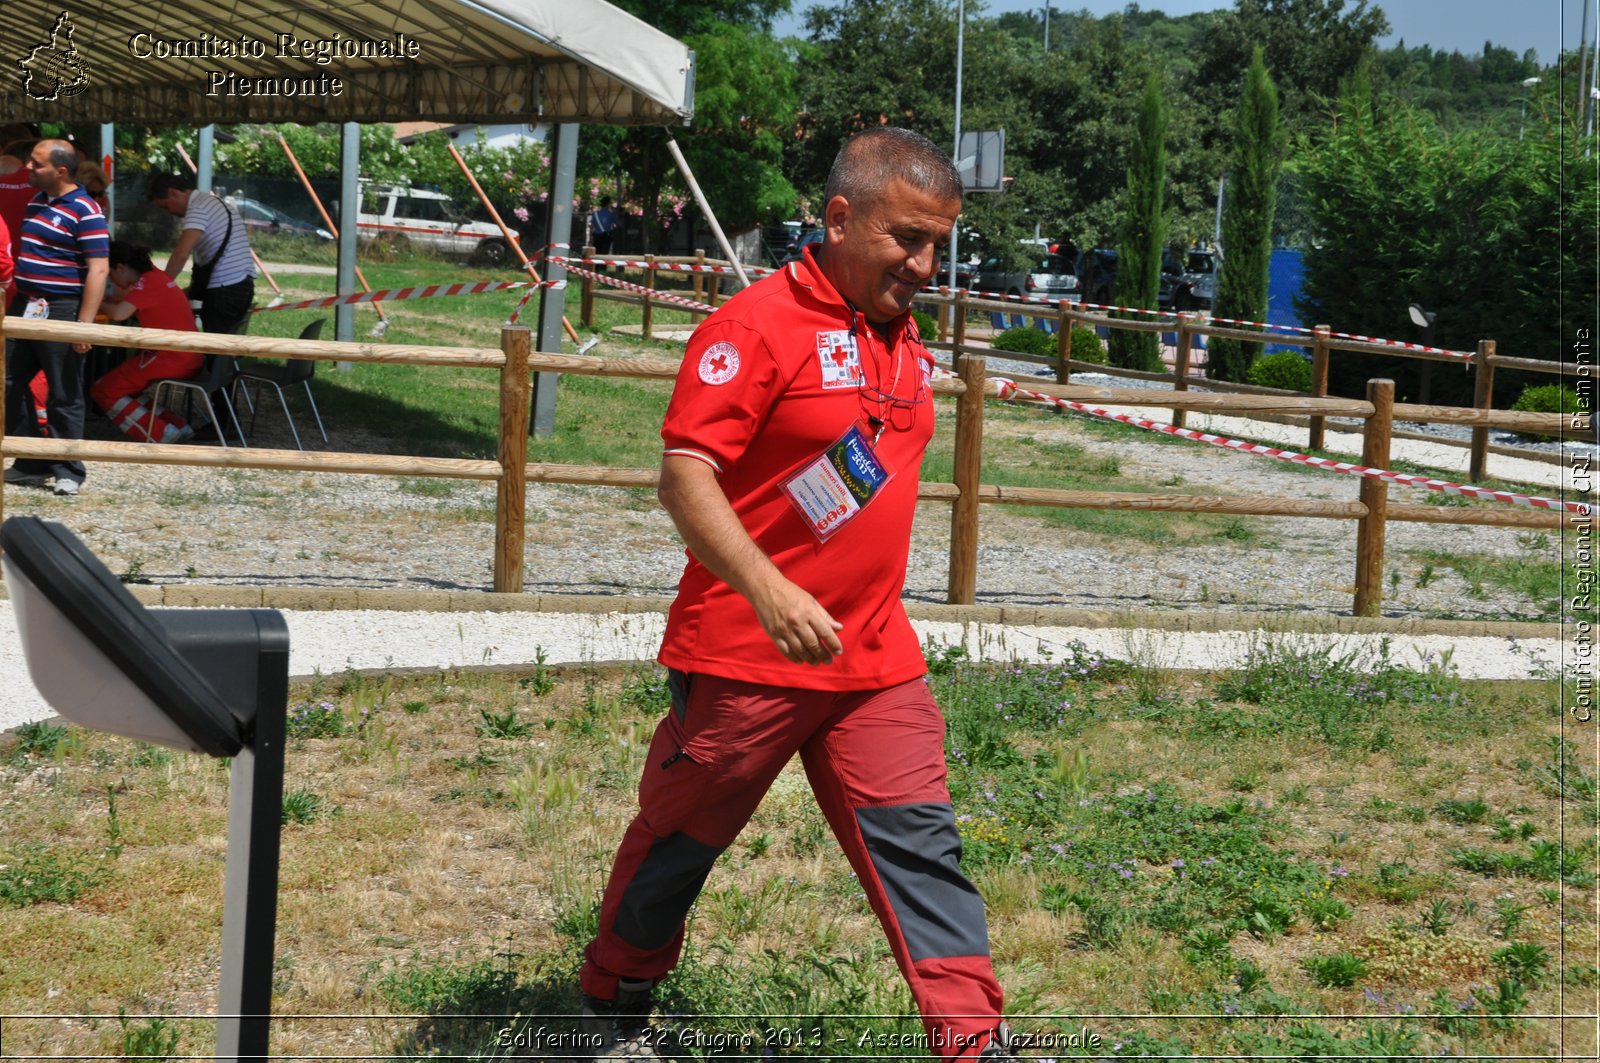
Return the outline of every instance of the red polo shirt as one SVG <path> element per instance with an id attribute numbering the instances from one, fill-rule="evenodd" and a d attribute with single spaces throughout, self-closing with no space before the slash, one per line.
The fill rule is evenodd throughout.
<path id="1" fill-rule="evenodd" d="M 935 423 L 929 378 L 933 361 L 905 314 L 879 334 L 831 287 L 809 250 L 803 259 L 745 289 L 699 326 L 689 344 L 661 432 L 667 453 L 696 457 L 719 471 L 719 482 L 747 533 L 785 576 L 811 594 L 840 624 L 844 654 L 825 667 L 792 663 L 782 656 L 757 621 L 753 606 L 689 554 L 658 659 L 668 667 L 778 686 L 826 690 L 877 689 L 910 680 L 926 672 L 924 658 L 901 602 L 921 463 Z M 871 417 L 885 423 L 874 453 L 893 475 L 858 513 L 823 541 L 781 487 L 785 481 L 819 457 L 854 425 L 870 440 L 878 430 Z"/>

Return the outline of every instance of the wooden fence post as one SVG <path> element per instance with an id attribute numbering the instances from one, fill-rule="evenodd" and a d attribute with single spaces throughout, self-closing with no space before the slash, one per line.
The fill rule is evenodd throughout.
<path id="1" fill-rule="evenodd" d="M 950 324 L 952 303 L 940 302 L 938 306 L 938 313 L 936 318 L 937 326 L 937 342 L 944 343 L 950 334 Z"/>
<path id="2" fill-rule="evenodd" d="M 704 302 L 704 274 L 698 270 L 692 272 L 693 298 L 695 302 Z M 695 265 L 699 267 L 704 266 L 707 252 L 702 248 L 695 248 Z"/>
<path id="3" fill-rule="evenodd" d="M 1070 383 L 1070 363 L 1072 355 L 1072 339 L 1071 335 L 1075 319 L 1064 300 L 1058 309 L 1058 332 L 1056 378 L 1056 384 L 1066 385 Z"/>
<path id="4" fill-rule="evenodd" d="M 960 373 L 966 339 L 966 329 L 967 319 L 966 296 L 964 292 L 956 291 L 952 303 L 952 316 L 953 320 L 951 361 L 953 369 Z"/>
<path id="5" fill-rule="evenodd" d="M 1327 325 L 1316 325 L 1313 331 L 1315 337 L 1312 360 L 1312 397 L 1326 398 L 1328 389 L 1330 351 L 1328 345 L 1332 328 Z M 1313 414 L 1309 420 L 1308 449 L 1314 451 L 1323 449 L 1325 445 L 1325 416 Z"/>
<path id="6" fill-rule="evenodd" d="M 1366 508 L 1366 515 L 1358 519 L 1356 582 L 1353 613 L 1357 616 L 1378 616 L 1381 608 L 1382 594 L 1382 577 L 1388 484 L 1382 479 L 1364 475 L 1360 484 L 1359 499 Z M 1375 379 L 1368 382 L 1367 399 L 1373 406 L 1374 412 L 1364 425 L 1362 464 L 1370 468 L 1387 469 L 1389 464 L 1393 421 L 1394 381 L 1386 379 Z"/>
<path id="7" fill-rule="evenodd" d="M 1192 337 L 1188 315 L 1180 313 L 1178 317 L 1178 328 L 1176 336 L 1174 371 L 1174 391 L 1188 391 L 1188 387 Z M 1186 428 L 1187 410 L 1174 410 L 1172 423 L 1176 428 Z"/>
<path id="8" fill-rule="evenodd" d="M 520 592 L 523 588 L 525 541 L 526 468 L 531 387 L 529 356 L 532 344 L 530 331 L 526 326 L 516 325 L 502 328 L 501 347 L 507 361 L 501 369 L 500 390 L 499 458 L 501 472 L 497 484 L 493 590 L 500 593 Z"/>
<path id="9" fill-rule="evenodd" d="M 593 328 L 594 322 L 595 287 L 596 281 L 591 277 L 586 276 L 582 278 L 581 292 L 580 319 L 586 328 Z M 581 256 L 585 259 L 592 259 L 596 249 L 591 246 L 583 246 Z M 588 263 L 585 268 L 592 270 L 596 267 L 592 263 Z"/>
<path id="10" fill-rule="evenodd" d="M 967 389 L 957 399 L 953 468 L 953 479 L 961 494 L 952 505 L 950 558 L 947 600 L 950 604 L 974 604 L 976 590 L 979 523 L 978 491 L 981 481 L 983 421 L 985 403 L 984 388 L 986 359 L 969 355 L 961 358 L 957 369 Z"/>
<path id="11" fill-rule="evenodd" d="M 642 295 L 643 304 L 642 325 L 642 334 L 645 339 L 653 339 L 653 307 L 650 293 L 653 292 L 656 278 L 655 260 L 656 256 L 652 254 L 646 254 L 645 259 L 648 264 L 644 274 L 643 286 L 646 290 Z"/>
<path id="12" fill-rule="evenodd" d="M 1496 356 L 1496 340 L 1480 340 L 1473 363 L 1476 369 L 1474 406 L 1481 410 L 1490 410 L 1493 405 L 1494 360 Z M 1489 431 L 1486 426 L 1472 428 L 1469 467 L 1469 480 L 1475 484 L 1486 477 Z"/>

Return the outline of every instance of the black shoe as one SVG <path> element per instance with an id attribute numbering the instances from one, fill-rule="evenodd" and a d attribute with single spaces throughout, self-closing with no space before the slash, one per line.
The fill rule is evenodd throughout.
<path id="1" fill-rule="evenodd" d="M 988 1044 L 980 1052 L 978 1058 L 981 1063 L 1019 1063 L 1023 1058 L 1020 1054 L 1020 1040 L 1013 1035 L 1008 1024 L 1002 1020 L 993 1033 Z"/>
<path id="2" fill-rule="evenodd" d="M 7 485 L 49 489 L 52 477 L 48 475 L 31 473 L 13 466 L 6 469 L 3 478 Z"/>
<path id="3" fill-rule="evenodd" d="M 581 1043 L 589 1051 L 591 1060 L 632 1059 L 662 1059 L 657 1049 L 662 1032 L 649 1026 L 653 982 L 646 980 L 620 980 L 616 1000 L 608 1001 L 587 995 L 583 996 L 580 1024 Z"/>

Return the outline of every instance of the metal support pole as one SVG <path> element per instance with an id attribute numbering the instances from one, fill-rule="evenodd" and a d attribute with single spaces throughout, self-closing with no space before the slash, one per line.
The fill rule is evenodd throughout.
<path id="1" fill-rule="evenodd" d="M 742 289 L 750 283 L 742 265 L 723 231 L 717 218 L 693 174 L 675 139 L 668 133 L 666 139 L 668 150 L 684 177 L 694 198 L 739 281 Z"/>
<path id="2" fill-rule="evenodd" d="M 106 224 L 108 232 L 114 232 L 115 211 L 116 203 L 115 187 L 112 181 L 114 175 L 115 145 L 115 126 L 111 123 L 102 123 L 100 127 L 100 150 L 102 167 L 108 158 L 112 160 L 113 166 L 105 168 L 108 181 L 105 196 L 107 202 L 106 211 Z"/>
<path id="3" fill-rule="evenodd" d="M 546 215 L 547 240 L 562 256 L 570 252 L 569 242 L 573 224 L 572 203 L 574 192 L 580 126 L 571 122 L 554 126 L 550 135 L 553 140 L 551 155 L 551 182 Z M 552 256 L 547 260 L 545 278 L 552 285 L 540 291 L 538 319 L 538 351 L 559 354 L 562 347 L 566 269 Z M 536 437 L 548 437 L 554 429 L 559 373 L 541 372 L 534 375 L 531 411 L 531 428 Z"/>
<path id="4" fill-rule="evenodd" d="M 197 190 L 201 192 L 211 192 L 213 187 L 213 180 L 215 145 L 215 126 L 207 125 L 199 130 L 197 173 Z"/>
<path id="5" fill-rule="evenodd" d="M 354 291 L 356 287 L 355 274 L 359 234 L 358 219 L 360 208 L 360 125 L 354 121 L 341 125 L 341 163 L 337 253 L 337 290 L 341 292 Z M 335 338 L 341 342 L 353 342 L 355 337 L 355 305 L 347 304 L 335 308 Z M 352 363 L 340 362 L 336 364 L 340 370 L 349 371 Z"/>
<path id="6" fill-rule="evenodd" d="M 258 661 L 256 707 L 252 739 L 232 759 L 229 795 L 228 846 L 225 866 L 222 959 L 219 988 L 217 1057 L 219 1061 L 267 1060 L 275 951 L 275 928 L 279 874 L 289 656 L 288 632 L 280 616 L 266 611 L 253 611 L 263 622 Z"/>

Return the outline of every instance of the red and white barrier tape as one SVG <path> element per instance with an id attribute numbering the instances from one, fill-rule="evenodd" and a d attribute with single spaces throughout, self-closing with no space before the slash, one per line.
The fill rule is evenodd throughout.
<path id="1" fill-rule="evenodd" d="M 1592 503 L 1571 502 L 1504 491 L 1499 491 L 1316 457 L 1283 449 L 1231 439 L 1124 414 L 1120 414 L 1023 388 L 1007 378 L 989 377 L 1000 387 L 1000 399 L 1022 398 L 1046 403 L 1151 430 L 1242 452 L 1267 456 L 1294 463 L 1378 479 L 1406 486 L 1420 487 L 1450 495 L 1468 497 L 1548 510 L 1562 510 L 1578 514 L 1589 514 Z"/>
<path id="2" fill-rule="evenodd" d="M 552 255 L 552 260 L 564 263 L 577 262 L 598 267 L 614 267 L 644 269 L 654 269 L 659 272 L 680 272 L 737 275 L 735 269 L 729 266 L 689 263 L 649 262 L 644 260 L 600 257 L 573 259 Z M 749 276 L 770 274 L 777 271 L 768 267 L 745 266 L 745 273 Z"/>
<path id="3" fill-rule="evenodd" d="M 537 283 L 526 281 L 505 282 L 486 281 L 473 283 L 463 282 L 454 284 L 382 290 L 332 296 L 275 306 L 252 308 L 252 313 L 273 311 L 321 308 L 342 305 L 410 300 L 472 294 L 522 288 L 565 288 L 565 281 L 546 281 Z"/>
<path id="4" fill-rule="evenodd" d="M 573 265 L 570 260 L 554 260 L 561 261 L 568 273 L 588 277 L 602 283 L 626 290 L 649 294 L 653 300 L 672 303 L 697 312 L 712 313 L 716 308 L 684 298 L 595 272 Z"/>
<path id="5" fill-rule="evenodd" d="M 1133 313 L 1149 317 L 1170 318 L 1175 328 L 1183 316 L 1198 316 L 1193 312 L 1165 311 L 1116 305 L 1046 299 L 1037 297 L 987 292 L 974 289 L 953 289 L 946 286 L 930 287 L 924 291 L 946 294 L 955 292 L 983 299 L 1026 303 L 1055 308 L 1065 303 L 1078 310 Z M 1388 339 L 1340 332 L 1330 332 L 1329 337 L 1390 346 L 1405 350 L 1439 354 L 1470 360 L 1474 357 L 1473 353 L 1452 350 Z M 1316 330 L 1297 325 L 1280 324 L 1207 316 L 1202 319 L 1207 323 L 1260 329 L 1314 336 Z"/>

